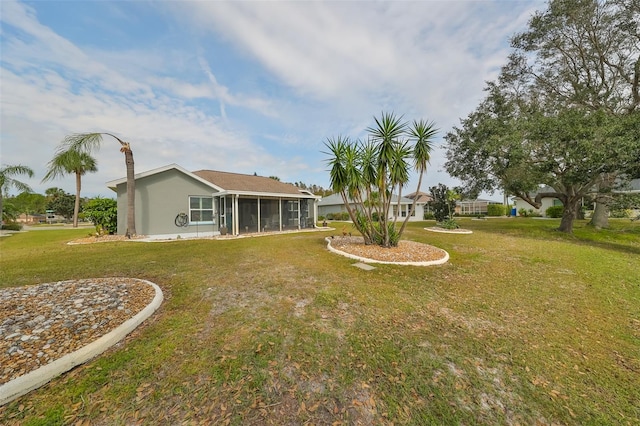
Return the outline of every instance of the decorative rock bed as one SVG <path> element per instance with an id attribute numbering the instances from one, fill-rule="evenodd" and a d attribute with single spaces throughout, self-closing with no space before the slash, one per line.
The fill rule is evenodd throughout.
<path id="1" fill-rule="evenodd" d="M 365 245 L 363 237 L 327 237 L 328 249 L 335 253 L 367 263 L 373 263 L 407 265 L 422 266 L 436 265 L 446 263 L 449 258 L 449 254 L 444 250 L 429 245 L 407 240 L 401 240 L 397 247 L 386 248 L 376 245 Z"/>
<path id="2" fill-rule="evenodd" d="M 161 304 L 163 297 L 162 292 L 157 285 L 148 281 L 130 278 L 99 278 L 48 283 L 31 286 L 0 289 L 0 383 L 0 406 L 46 383 L 58 375 L 98 355 L 125 337 L 154 312 Z"/>

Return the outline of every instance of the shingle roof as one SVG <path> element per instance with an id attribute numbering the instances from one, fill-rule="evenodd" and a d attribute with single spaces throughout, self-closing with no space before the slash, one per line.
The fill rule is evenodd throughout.
<path id="1" fill-rule="evenodd" d="M 324 197 L 319 201 L 318 206 L 322 206 L 343 205 L 344 203 L 341 194 L 335 193 L 328 196 Z M 399 199 L 401 204 L 410 204 L 414 201 L 403 196 Z M 397 204 L 398 197 L 395 193 L 392 196 L 392 202 Z M 351 204 L 354 201 L 349 200 Z"/>
<path id="2" fill-rule="evenodd" d="M 424 192 L 412 192 L 414 193 L 407 194 L 405 197 L 413 200 L 417 195 L 417 202 L 420 203 L 426 203 L 432 201 L 432 197 L 431 195 Z"/>
<path id="3" fill-rule="evenodd" d="M 241 174 L 209 170 L 193 171 L 193 174 L 227 191 L 235 191 L 259 193 L 282 194 L 294 194 L 300 196 L 308 196 L 306 192 L 301 192 L 299 188 L 289 183 L 284 183 L 268 177 Z"/>

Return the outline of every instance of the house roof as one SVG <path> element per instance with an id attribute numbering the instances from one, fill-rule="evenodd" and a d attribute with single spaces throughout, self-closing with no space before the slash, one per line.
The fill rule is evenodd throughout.
<path id="1" fill-rule="evenodd" d="M 318 206 L 322 206 L 339 205 L 344 204 L 343 200 L 340 194 L 336 193 L 323 197 L 318 203 Z"/>
<path id="2" fill-rule="evenodd" d="M 268 177 L 241 174 L 210 170 L 201 170 L 193 172 L 193 174 L 229 192 L 247 192 L 301 195 L 309 195 L 308 191 L 303 191 L 299 188 L 289 183 L 284 183 Z"/>
<path id="3" fill-rule="evenodd" d="M 419 191 L 421 192 L 414 192 L 406 195 L 405 197 L 408 198 L 412 200 L 417 198 L 417 203 L 427 203 L 431 201 L 432 201 L 432 197 L 430 194 L 423 192 Z"/>
<path id="4" fill-rule="evenodd" d="M 335 193 L 328 196 L 324 197 L 318 202 L 318 207 L 323 206 L 340 205 L 344 204 L 343 200 L 340 194 Z M 400 204 L 410 204 L 414 201 L 405 197 L 400 197 Z M 392 196 L 392 203 L 397 204 L 398 200 L 398 196 L 394 193 Z"/>
<path id="5" fill-rule="evenodd" d="M 502 202 L 498 201 L 483 199 L 477 198 L 479 199 L 466 199 L 460 200 L 456 203 L 459 204 L 464 204 L 480 202 L 481 203 L 500 204 L 502 204 Z"/>
<path id="6" fill-rule="evenodd" d="M 159 168 L 140 173 L 135 175 L 135 180 L 173 169 L 177 170 L 186 175 L 209 186 L 213 189 L 219 192 L 223 192 L 248 195 L 256 194 L 274 196 L 283 195 L 294 196 L 302 198 L 319 198 L 305 190 L 302 190 L 292 184 L 284 183 L 268 177 L 259 176 L 209 170 L 202 170 L 190 172 L 176 164 L 171 164 Z M 115 190 L 117 185 L 126 183 L 126 177 L 111 181 L 106 183 L 108 187 Z"/>

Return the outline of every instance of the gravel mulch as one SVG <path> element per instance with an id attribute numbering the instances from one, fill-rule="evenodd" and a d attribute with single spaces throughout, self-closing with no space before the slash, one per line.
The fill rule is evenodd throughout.
<path id="1" fill-rule="evenodd" d="M 412 241 L 401 240 L 397 247 L 384 248 L 376 245 L 365 245 L 363 237 L 334 237 L 330 242 L 332 247 L 338 250 L 351 254 L 372 260 L 388 262 L 421 262 L 436 261 L 444 258 L 447 255 L 445 251 L 436 247 L 425 244 Z"/>
<path id="2" fill-rule="evenodd" d="M 135 279 L 125 278 L 99 278 L 48 283 L 30 286 L 0 289 L 0 384 L 3 384 L 77 350 L 111 331 L 146 307 L 154 299 L 155 289 L 146 283 Z"/>
<path id="3" fill-rule="evenodd" d="M 141 240 L 148 238 L 143 235 L 137 235 L 130 238 L 123 235 L 103 235 L 101 236 L 90 236 L 74 240 L 69 243 L 72 244 L 90 244 L 104 242 L 124 241 Z"/>

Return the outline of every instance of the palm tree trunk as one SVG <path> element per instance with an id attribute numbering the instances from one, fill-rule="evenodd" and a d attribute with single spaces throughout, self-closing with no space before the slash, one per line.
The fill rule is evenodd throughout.
<path id="1" fill-rule="evenodd" d="M 129 146 L 125 146 L 122 150 L 125 155 L 125 159 L 127 175 L 127 228 L 126 235 L 129 237 L 136 235 L 135 220 L 135 185 L 134 162 L 132 151 Z"/>
<path id="2" fill-rule="evenodd" d="M 80 203 L 81 183 L 81 174 L 78 172 L 76 172 L 76 194 L 74 208 L 73 223 L 73 227 L 76 228 L 78 227 L 78 219 Z"/>
<path id="3" fill-rule="evenodd" d="M 404 231 L 408 221 L 415 210 L 415 208 L 419 194 L 423 177 L 423 173 L 422 170 L 419 174 L 419 178 L 416 191 L 416 195 L 413 200 L 413 202 L 407 216 L 402 224 L 402 225 L 399 232 L 399 238 L 400 238 Z"/>

